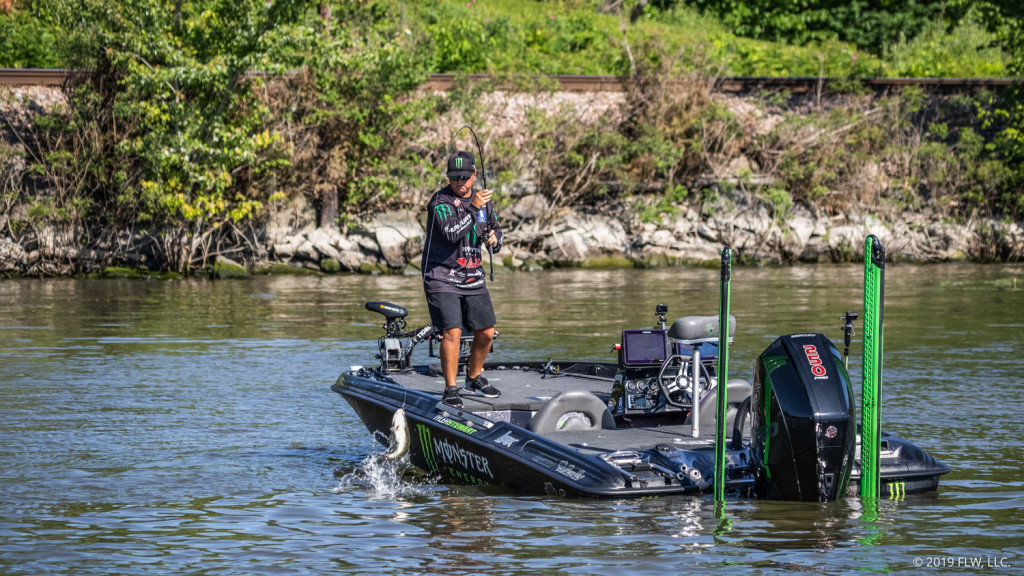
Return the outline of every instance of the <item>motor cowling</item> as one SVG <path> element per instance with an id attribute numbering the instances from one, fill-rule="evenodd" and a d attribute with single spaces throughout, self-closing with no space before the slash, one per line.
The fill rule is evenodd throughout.
<path id="1" fill-rule="evenodd" d="M 820 334 L 795 334 L 779 337 L 758 357 L 755 370 L 751 409 L 753 439 L 751 443 L 757 478 L 755 490 L 760 497 L 779 500 L 830 501 L 845 495 L 855 457 L 856 441 L 855 404 L 850 380 L 838 351 L 828 338 Z"/>

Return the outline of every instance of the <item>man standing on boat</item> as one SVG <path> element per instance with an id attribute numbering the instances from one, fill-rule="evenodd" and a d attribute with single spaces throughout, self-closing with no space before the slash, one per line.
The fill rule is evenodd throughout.
<path id="1" fill-rule="evenodd" d="M 465 389 L 490 398 L 498 397 L 501 393 L 480 374 L 493 342 L 496 319 L 485 281 L 481 244 L 486 244 L 493 253 L 499 252 L 502 242 L 502 230 L 495 217 L 490 190 L 473 191 L 476 172 L 474 156 L 459 150 L 447 159 L 447 175 L 449 184 L 435 193 L 428 204 L 427 230 L 421 268 L 431 322 L 441 335 L 440 356 L 445 385 L 442 401 L 451 406 L 462 407 L 457 384 L 457 376 L 460 341 L 463 329 L 473 331 L 465 382 Z"/>

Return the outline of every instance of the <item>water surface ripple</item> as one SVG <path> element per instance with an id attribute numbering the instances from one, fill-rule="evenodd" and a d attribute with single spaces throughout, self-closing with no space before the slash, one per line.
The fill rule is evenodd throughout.
<path id="1" fill-rule="evenodd" d="M 876 514 L 867 513 L 857 498 L 825 504 L 731 500 L 719 519 L 708 496 L 619 501 L 569 500 L 509 495 L 499 489 L 440 484 L 429 476 L 368 465 L 367 456 L 382 450 L 330 385 L 347 366 L 370 363 L 382 318 L 363 309 L 366 300 L 385 299 L 411 308 L 410 327 L 427 323 L 418 278 L 399 276 L 258 277 L 243 281 L 18 280 L 0 283 L 0 574 L 501 574 L 663 574 L 685 570 L 701 574 L 861 573 L 1024 574 L 1024 448 L 1022 360 L 1024 340 L 1024 267 L 953 265 L 927 266 L 889 265 L 886 278 L 884 428 L 914 441 L 953 467 L 936 494 L 882 502 Z M 492 288 L 501 332 L 493 359 L 587 358 L 607 361 L 620 330 L 653 324 L 655 303 L 668 303 L 671 317 L 717 313 L 716 270 L 569 270 L 501 275 Z M 749 378 L 757 354 L 780 334 L 815 330 L 841 341 L 841 314 L 862 309 L 860 266 L 735 269 L 731 302 L 738 326 L 731 367 L 734 376 Z M 859 335 L 850 362 L 855 383 L 860 381 Z"/>

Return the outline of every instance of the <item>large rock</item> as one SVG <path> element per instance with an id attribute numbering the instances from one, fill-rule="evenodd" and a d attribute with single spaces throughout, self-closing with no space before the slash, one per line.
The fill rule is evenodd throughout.
<path id="1" fill-rule="evenodd" d="M 307 235 L 307 241 L 313 246 L 311 247 L 323 257 L 316 260 L 318 261 L 325 258 L 341 262 L 340 261 L 341 256 L 339 252 L 334 246 L 336 242 L 328 230 L 321 228 L 317 228 Z"/>
<path id="2" fill-rule="evenodd" d="M 423 241 L 424 232 L 416 217 L 418 213 L 408 210 L 378 214 L 374 217 L 371 225 L 377 244 L 384 259 L 391 268 L 398 269 L 403 268 L 411 256 L 418 252 Z"/>
<path id="3" fill-rule="evenodd" d="M 349 271 L 358 271 L 364 265 L 372 265 L 376 264 L 376 258 L 364 253 L 356 247 L 352 249 L 339 251 L 339 257 L 337 260 L 344 270 Z"/>
<path id="4" fill-rule="evenodd" d="M 548 253 L 550 259 L 561 262 L 581 263 L 591 256 L 586 237 L 582 231 L 570 228 L 559 232 L 555 232 L 544 242 L 543 247 Z"/>
<path id="5" fill-rule="evenodd" d="M 792 215 L 788 218 L 786 223 L 793 238 L 796 243 L 801 246 L 806 245 L 807 243 L 818 228 L 818 221 L 811 212 L 802 206 L 795 207 Z"/>
<path id="6" fill-rule="evenodd" d="M 310 262 L 319 262 L 321 256 L 314 246 L 312 242 L 307 239 L 301 243 L 301 245 L 295 250 L 293 258 L 296 258 Z"/>
<path id="7" fill-rule="evenodd" d="M 274 202 L 267 206 L 266 243 L 271 246 L 296 244 L 294 238 L 300 236 L 305 236 L 315 228 L 315 212 L 312 203 L 300 195 L 289 200 Z"/>
<path id="8" fill-rule="evenodd" d="M 513 215 L 522 220 L 535 220 L 543 216 L 548 209 L 548 203 L 546 197 L 540 194 L 530 194 L 523 197 L 510 208 Z"/>
<path id="9" fill-rule="evenodd" d="M 287 243 L 275 244 L 272 247 L 272 253 L 275 258 L 284 261 L 288 261 L 295 255 L 305 242 L 304 237 L 295 237 L 289 238 Z"/>
<path id="10" fill-rule="evenodd" d="M 20 271 L 26 266 L 28 258 L 26 253 L 21 245 L 12 241 L 8 238 L 0 239 L 0 272 L 7 272 Z"/>
<path id="11" fill-rule="evenodd" d="M 373 231 L 361 229 L 350 231 L 349 238 L 358 248 L 367 254 L 375 255 L 381 253 Z"/>
<path id="12" fill-rule="evenodd" d="M 619 221 L 606 216 L 584 215 L 569 214 L 561 218 L 553 227 L 550 235 L 542 242 L 542 249 L 547 252 L 551 260 L 562 262 L 581 263 L 587 260 L 610 255 L 625 255 L 628 250 L 629 242 L 625 230 Z"/>
<path id="13" fill-rule="evenodd" d="M 865 238 L 869 235 L 874 235 L 888 248 L 893 236 L 891 232 L 877 216 L 871 215 L 860 215 L 851 217 L 848 224 L 832 227 L 827 234 L 828 244 L 832 253 L 833 260 L 838 261 L 857 260 L 863 258 Z"/>
<path id="14" fill-rule="evenodd" d="M 780 250 L 787 258 L 808 261 L 816 260 L 820 256 L 821 244 L 810 248 L 810 253 L 806 255 L 811 239 L 820 227 L 818 221 L 811 212 L 801 205 L 797 205 L 787 220 L 781 234 L 780 243 Z"/>

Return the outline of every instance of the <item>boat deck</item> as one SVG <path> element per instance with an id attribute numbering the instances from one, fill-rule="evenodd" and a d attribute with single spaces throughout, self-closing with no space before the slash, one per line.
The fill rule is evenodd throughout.
<path id="1" fill-rule="evenodd" d="M 558 374 L 544 374 L 538 370 L 515 367 L 498 367 L 488 367 L 484 374 L 490 383 L 501 391 L 499 398 L 487 398 L 465 390 L 460 391 L 465 409 L 476 413 L 485 412 L 520 411 L 535 412 L 547 401 L 560 392 L 572 390 L 589 391 L 605 401 L 609 398 L 613 380 L 596 376 L 584 376 L 562 372 Z M 435 394 L 440 398 L 444 388 L 444 380 L 437 365 L 409 373 L 389 373 L 388 376 L 407 388 Z M 460 374 L 458 381 L 461 388 L 465 376 Z"/>
<path id="2" fill-rule="evenodd" d="M 559 392 L 580 390 L 590 392 L 605 402 L 609 400 L 612 383 L 610 378 L 561 372 L 557 374 L 543 374 L 540 370 L 497 366 L 487 366 L 484 376 L 503 393 L 497 398 L 486 398 L 464 390 L 461 394 L 465 409 L 494 421 L 505 421 L 524 426 L 533 414 Z M 680 413 L 678 423 L 662 422 L 657 425 L 646 426 L 636 419 L 627 423 L 620 419 L 618 428 L 577 431 L 560 431 L 541 433 L 542 436 L 585 453 L 601 453 L 650 448 L 662 444 L 685 450 L 712 449 L 714 430 L 701 430 L 701 438 L 692 438 L 690 425 L 683 425 L 684 416 Z M 434 394 L 439 398 L 445 385 L 438 366 L 409 373 L 393 373 L 389 374 L 397 383 L 408 388 Z M 460 385 L 465 377 L 459 376 Z"/>

